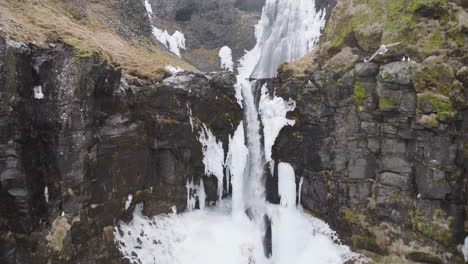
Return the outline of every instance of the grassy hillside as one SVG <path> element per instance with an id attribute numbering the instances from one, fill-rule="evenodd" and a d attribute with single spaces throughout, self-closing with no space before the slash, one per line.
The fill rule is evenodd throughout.
<path id="1" fill-rule="evenodd" d="M 126 28 L 120 22 L 119 14 L 111 7 L 118 1 L 114 0 L 93 0 L 85 2 L 78 0 L 2 0 L 0 4 L 0 25 L 9 36 L 17 41 L 32 42 L 39 46 L 45 46 L 45 42 L 63 42 L 75 48 L 76 56 L 87 57 L 96 53 L 106 58 L 114 67 L 120 67 L 129 74 L 145 78 L 158 79 L 163 71 L 164 66 L 169 65 L 178 66 L 186 70 L 196 70 L 193 66 L 185 62 L 169 52 L 162 50 L 154 40 L 145 36 L 129 37 L 125 38 L 118 34 L 116 28 Z"/>

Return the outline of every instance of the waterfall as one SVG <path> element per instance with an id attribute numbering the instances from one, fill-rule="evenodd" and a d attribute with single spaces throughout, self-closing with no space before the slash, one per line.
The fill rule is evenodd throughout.
<path id="1" fill-rule="evenodd" d="M 294 109 L 294 103 L 286 102 L 281 98 L 270 99 L 265 86 L 260 93 L 256 89 L 262 88 L 255 79 L 273 78 L 276 74 L 276 70 L 281 63 L 298 59 L 306 54 L 316 46 L 325 22 L 325 11 L 316 12 L 314 1 L 308 0 L 267 0 L 263 9 L 261 18 L 256 28 L 257 45 L 243 57 L 240 62 L 239 73 L 237 77 L 236 91 L 244 109 L 248 155 L 248 162 L 245 173 L 242 175 L 244 184 L 241 195 L 245 204 L 242 208 L 250 210 L 254 218 L 258 219 L 263 216 L 265 204 L 265 188 L 264 169 L 265 163 L 271 159 L 271 148 L 282 127 L 289 124 L 294 124 L 285 118 L 287 112 Z M 255 94 L 261 94 L 261 100 L 256 100 Z M 266 142 L 262 142 L 262 132 L 264 136 Z M 263 111 L 260 116 L 259 112 L 260 107 Z M 260 131 L 262 126 L 261 121 L 263 121 L 263 131 Z M 267 114 L 269 118 L 262 118 Z M 277 111 L 278 108 L 285 111 Z M 233 193 L 239 190 L 233 189 Z"/>
<path id="2" fill-rule="evenodd" d="M 226 179 L 230 179 L 232 187 L 232 199 L 219 200 L 215 206 L 202 208 L 178 215 L 174 214 L 157 216 L 150 219 L 143 216 L 141 205 L 136 207 L 132 223 L 120 223 L 114 234 L 121 253 L 132 263 L 153 264 L 213 264 L 217 263 L 232 264 L 309 264 L 341 264 L 360 257 L 338 241 L 335 233 L 322 221 L 304 213 L 296 203 L 296 177 L 293 166 L 287 162 L 278 161 L 279 186 L 278 192 L 281 197 L 281 205 L 275 205 L 268 203 L 265 196 L 265 176 L 264 169 L 267 164 L 272 164 L 271 149 L 277 136 L 282 128 L 287 125 L 294 125 L 293 121 L 286 118 L 286 113 L 295 109 L 295 101 L 282 99 L 269 93 L 267 89 L 258 79 L 270 78 L 276 76 L 276 70 L 281 63 L 298 59 L 314 48 L 318 41 L 325 22 L 325 12 L 316 12 L 314 0 L 266 0 L 260 20 L 255 29 L 257 43 L 239 62 L 236 89 L 237 102 L 244 108 L 244 119 L 230 139 L 226 161 L 220 160 L 222 147 L 204 125 L 203 145 L 206 151 L 212 149 L 214 154 L 204 153 L 204 163 L 208 173 L 222 179 L 222 166 L 226 167 Z M 199 201 L 205 199 L 202 181 L 198 187 L 190 183 L 187 188 L 200 190 Z M 191 195 L 186 198 L 193 209 L 194 202 Z M 217 188 L 223 188 L 221 183 Z"/>

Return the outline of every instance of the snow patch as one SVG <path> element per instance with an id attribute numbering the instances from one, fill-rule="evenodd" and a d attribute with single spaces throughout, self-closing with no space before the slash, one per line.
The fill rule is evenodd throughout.
<path id="1" fill-rule="evenodd" d="M 228 71 L 233 71 L 234 65 L 232 57 L 232 50 L 227 46 L 225 46 L 221 48 L 218 55 L 220 57 L 221 63 L 221 68 L 222 68 Z"/>
<path id="2" fill-rule="evenodd" d="M 177 66 L 175 67 L 170 65 L 166 65 L 168 66 L 164 66 L 166 67 L 164 68 L 173 74 L 176 74 L 180 72 L 183 72 L 183 69 Z"/>
<path id="3" fill-rule="evenodd" d="M 33 88 L 34 92 L 34 98 L 40 100 L 44 98 L 44 94 L 42 92 L 42 86 L 36 86 Z"/>

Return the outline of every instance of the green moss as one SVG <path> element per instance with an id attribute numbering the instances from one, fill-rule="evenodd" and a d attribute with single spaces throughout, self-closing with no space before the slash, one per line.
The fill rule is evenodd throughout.
<path id="1" fill-rule="evenodd" d="M 379 107 L 380 109 L 384 109 L 396 106 L 396 99 L 393 97 L 389 98 L 384 96 L 380 96 L 379 101 Z"/>
<path id="2" fill-rule="evenodd" d="M 341 209 L 342 216 L 341 217 L 342 220 L 360 227 L 366 229 L 370 227 L 370 225 L 366 218 L 366 216 L 362 214 L 355 212 L 350 209 L 346 207 L 342 208 L 344 209 Z"/>
<path id="3" fill-rule="evenodd" d="M 361 82 L 357 81 L 356 81 L 354 85 L 354 102 L 359 106 L 363 106 L 365 101 L 368 97 L 367 92 L 364 86 Z"/>
<path id="4" fill-rule="evenodd" d="M 442 46 L 444 39 L 443 35 L 440 28 L 436 28 L 432 33 L 432 35 L 429 39 L 427 44 L 423 48 L 426 50 L 430 50 L 430 51 L 443 48 L 442 47 Z"/>
<path id="5" fill-rule="evenodd" d="M 442 9 L 446 9 L 448 6 L 447 0 L 412 0 L 408 5 L 408 10 L 414 12 L 422 11 L 426 10 L 429 11 L 434 11 Z"/>
<path id="6" fill-rule="evenodd" d="M 370 235 L 366 236 L 357 235 L 353 235 L 352 238 L 353 247 L 355 248 L 369 250 L 369 251 L 377 253 L 381 255 L 387 255 L 388 253 L 386 250 L 379 246 L 376 240 L 376 238 Z"/>
<path id="7" fill-rule="evenodd" d="M 458 23 L 456 11 L 448 12 L 448 0 L 353 0 L 351 6 L 343 6 L 336 13 L 343 14 L 327 25 L 325 34 L 330 42 L 332 50 L 340 49 L 355 44 L 371 54 L 381 44 L 387 44 L 402 41 L 401 46 L 415 51 L 423 57 L 434 55 L 444 48 L 447 42 L 456 43 L 464 47 L 464 34 L 460 33 L 460 26 L 449 35 L 445 26 Z M 420 23 L 422 19 L 430 19 L 436 22 L 428 24 Z"/>
<path id="8" fill-rule="evenodd" d="M 430 119 L 429 121 L 425 123 L 427 126 L 433 127 L 437 127 L 439 124 L 438 120 L 435 118 L 434 119 Z"/>
<path id="9" fill-rule="evenodd" d="M 435 112 L 442 112 L 442 111 L 446 112 L 453 111 L 453 108 L 451 103 L 449 99 L 445 97 L 438 96 L 433 94 L 426 94 L 419 97 L 417 98 L 422 101 L 427 100 L 429 100 L 431 103 Z"/>
<path id="10" fill-rule="evenodd" d="M 358 215 L 354 214 L 354 212 L 348 208 L 341 209 L 343 214 L 342 219 L 350 223 L 356 223 L 360 220 L 359 219 Z"/>
<path id="11" fill-rule="evenodd" d="M 78 40 L 76 39 L 66 39 L 65 38 L 64 43 L 74 48 L 74 54 L 78 57 L 83 58 L 87 58 L 92 57 L 95 53 L 99 53 L 96 50 L 84 44 Z"/>
<path id="12" fill-rule="evenodd" d="M 384 29 L 385 33 L 383 37 L 382 42 L 389 43 L 394 42 L 401 41 L 406 38 L 406 34 L 411 31 L 411 28 L 416 24 L 414 20 L 414 15 L 412 11 L 407 9 L 407 5 L 406 0 L 389 0 L 387 2 L 386 9 L 387 11 Z"/>
<path id="13" fill-rule="evenodd" d="M 421 96 L 418 96 L 418 105 L 420 105 L 424 103 L 428 103 L 432 106 L 432 110 L 436 115 L 437 119 L 436 121 L 447 121 L 454 118 L 456 114 L 456 111 L 455 111 L 451 102 L 448 98 L 440 95 L 430 94 L 425 94 Z M 438 126 L 438 122 L 437 123 Z"/>
<path id="14" fill-rule="evenodd" d="M 446 96 L 450 96 L 450 93 L 452 89 L 452 84 L 454 77 L 454 75 L 450 68 L 449 68 L 443 64 L 440 64 L 433 60 L 434 61 L 422 63 L 424 64 L 413 72 L 413 79 L 412 77 L 413 84 L 417 92 L 422 92 L 430 90 L 440 93 Z"/>
<path id="15" fill-rule="evenodd" d="M 372 256 L 371 255 L 372 261 L 367 264 L 396 264 L 394 263 L 403 264 L 417 264 L 414 262 L 410 261 L 403 257 L 395 255 L 383 256 L 377 255 L 379 256 Z"/>
<path id="16" fill-rule="evenodd" d="M 409 6 L 409 10 L 415 11 L 420 9 L 424 7 L 425 6 L 424 2 L 423 2 L 419 0 L 415 0 L 417 1 L 412 1 Z"/>
<path id="17" fill-rule="evenodd" d="M 420 215 L 418 210 L 414 211 L 412 215 L 412 225 L 413 229 L 418 231 L 446 245 L 450 245 L 452 240 L 452 230 L 450 229 L 450 225 L 453 218 L 449 217 L 445 218 L 443 213 L 441 209 L 436 209 L 433 216 L 431 220 L 424 217 Z"/>

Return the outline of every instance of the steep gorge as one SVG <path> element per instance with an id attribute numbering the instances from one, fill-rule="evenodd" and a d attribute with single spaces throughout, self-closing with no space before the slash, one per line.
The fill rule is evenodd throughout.
<path id="1" fill-rule="evenodd" d="M 117 249 L 114 227 L 121 221 L 127 224 L 140 218 L 132 213 L 141 210 L 141 217 L 155 217 L 165 224 L 163 216 L 175 209 L 179 212 L 220 203 L 220 198 L 231 197 L 235 201 L 233 174 L 221 167 L 221 175 L 203 161 L 212 136 L 230 160 L 228 150 L 233 139 L 245 137 L 239 133 L 244 110 L 239 105 L 234 74 L 226 72 L 211 73 L 189 72 L 219 70 L 218 50 L 229 45 L 235 62 L 255 46 L 254 27 L 258 22 L 265 1 L 178 1 L 148 0 L 154 14 L 148 18 L 144 1 L 69 1 L 65 20 L 73 21 L 73 29 L 112 27 L 113 39 L 130 45 L 106 49 L 104 43 L 90 38 L 85 31 L 56 32 L 41 25 L 4 11 L 25 10 L 6 1 L 0 21 L 0 200 L 0 263 L 128 263 Z M 249 76 L 262 80 L 253 96 L 258 104 L 263 92 L 288 102 L 292 98 L 296 107 L 286 115 L 295 125 L 284 127 L 272 144 L 271 162 L 265 166 L 266 198 L 271 204 L 284 203 L 278 192 L 281 171 L 287 163 L 293 170 L 295 188 L 305 211 L 327 222 L 352 250 L 372 258 L 375 263 L 464 263 L 461 248 L 467 232 L 467 88 L 468 82 L 467 40 L 468 27 L 465 1 L 421 0 L 354 1 L 339 0 L 336 7 L 334 1 L 315 1 L 316 10 L 326 9 L 327 24 L 318 46 L 301 60 L 282 65 L 276 78 L 274 72 Z M 151 24 L 173 33 L 176 29 L 185 34 L 187 49 L 178 57 L 151 37 Z M 402 42 L 369 62 L 364 63 L 381 45 Z M 164 65 L 177 66 L 189 71 L 172 74 Z M 278 53 L 263 55 L 263 59 L 279 58 Z M 25 1 L 30 5 L 55 1 Z M 129 54 L 137 54 L 136 60 L 128 61 Z M 262 148 L 267 135 L 261 134 Z"/>

